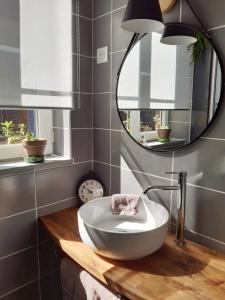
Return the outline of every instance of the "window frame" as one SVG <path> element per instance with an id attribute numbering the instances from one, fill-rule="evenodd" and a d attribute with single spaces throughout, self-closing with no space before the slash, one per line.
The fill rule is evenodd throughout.
<path id="1" fill-rule="evenodd" d="M 35 109 L 35 126 L 37 130 L 37 136 L 41 138 L 41 137 L 46 138 L 48 142 L 46 147 L 45 154 L 45 155 L 49 155 L 53 154 L 53 110 L 45 110 Z M 23 147 L 21 143 L 17 143 L 19 144 L 0 144 L 0 162 L 6 160 L 13 160 L 20 159 L 24 156 L 24 152 Z M 17 109 L 12 109 L 15 110 Z"/>

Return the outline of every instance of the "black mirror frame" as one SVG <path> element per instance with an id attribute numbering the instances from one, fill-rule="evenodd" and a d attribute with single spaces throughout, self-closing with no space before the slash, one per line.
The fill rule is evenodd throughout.
<path id="1" fill-rule="evenodd" d="M 122 68 L 127 57 L 132 49 L 136 44 L 136 43 L 144 37 L 148 33 L 142 34 L 135 33 L 132 38 L 130 43 L 124 56 L 117 73 L 116 95 L 116 102 L 117 110 L 119 117 L 120 120 L 126 133 L 131 137 L 133 141 L 146 150 L 149 150 L 155 152 L 172 152 L 181 150 L 185 148 L 186 148 L 194 143 L 202 137 L 211 126 L 217 117 L 222 105 L 224 93 L 225 83 L 225 78 L 223 62 L 222 61 L 221 56 L 213 41 L 210 37 L 205 34 L 206 38 L 213 47 L 215 52 L 216 52 L 220 65 L 221 69 L 221 90 L 218 104 L 215 112 L 212 118 L 205 129 L 204 129 L 200 135 L 189 143 L 177 148 L 178 149 L 168 150 L 159 150 L 153 149 L 146 147 L 141 144 L 135 139 L 132 136 L 127 130 L 123 122 L 121 117 L 120 112 L 118 105 L 118 87 L 120 75 Z M 173 22 L 175 23 L 170 23 L 173 24 L 181 24 L 179 23 Z M 193 26 L 191 27 L 195 30 L 199 30 L 193 27 Z M 190 25 L 183 23 L 182 24 L 190 26 Z"/>

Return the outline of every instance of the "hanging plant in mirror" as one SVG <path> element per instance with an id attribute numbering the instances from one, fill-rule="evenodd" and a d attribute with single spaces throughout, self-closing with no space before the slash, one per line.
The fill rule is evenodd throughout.
<path id="1" fill-rule="evenodd" d="M 199 62 L 204 55 L 204 54 L 208 47 L 208 41 L 204 34 L 200 32 L 199 32 L 196 34 L 197 42 L 188 46 L 187 49 L 188 51 L 192 51 L 191 58 L 191 63 L 195 64 Z"/>

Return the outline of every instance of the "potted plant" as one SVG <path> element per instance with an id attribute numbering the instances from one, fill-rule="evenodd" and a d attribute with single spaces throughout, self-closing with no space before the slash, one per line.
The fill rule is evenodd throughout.
<path id="1" fill-rule="evenodd" d="M 156 131 L 157 131 L 158 139 L 159 142 L 164 142 L 162 143 L 168 142 L 170 141 L 170 137 L 171 129 L 167 126 L 161 126 L 161 119 L 159 115 L 154 115 L 156 116 L 152 119 L 154 119 Z"/>
<path id="2" fill-rule="evenodd" d="M 25 152 L 24 161 L 30 163 L 39 163 L 44 161 L 44 154 L 45 148 L 47 144 L 47 140 L 45 139 L 39 139 L 32 133 L 27 131 L 26 125 L 22 123 L 16 125 L 11 121 L 6 121 L 1 123 L 1 129 L 3 138 L 5 138 L 5 142 L 8 144 L 17 144 L 22 143 Z"/>
<path id="3" fill-rule="evenodd" d="M 39 163 L 44 161 L 44 156 L 45 148 L 47 144 L 47 140 L 45 139 L 39 139 L 35 137 L 33 133 L 29 132 L 26 133 L 26 138 L 22 140 L 22 144 L 24 148 L 25 154 L 24 160 L 29 163 Z"/>

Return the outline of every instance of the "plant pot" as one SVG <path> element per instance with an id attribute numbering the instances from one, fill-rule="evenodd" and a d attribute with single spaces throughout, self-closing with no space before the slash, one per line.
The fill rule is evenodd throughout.
<path id="1" fill-rule="evenodd" d="M 170 137 L 171 129 L 167 128 L 168 129 L 164 128 L 166 129 L 157 129 L 158 139 L 158 141 L 163 142 L 168 142 L 170 141 Z"/>
<path id="2" fill-rule="evenodd" d="M 44 156 L 45 148 L 47 144 L 47 140 L 46 139 L 43 139 L 39 140 L 30 141 L 26 140 L 22 140 L 22 144 L 24 148 L 25 154 L 24 161 L 30 163 L 39 163 L 44 161 Z"/>

